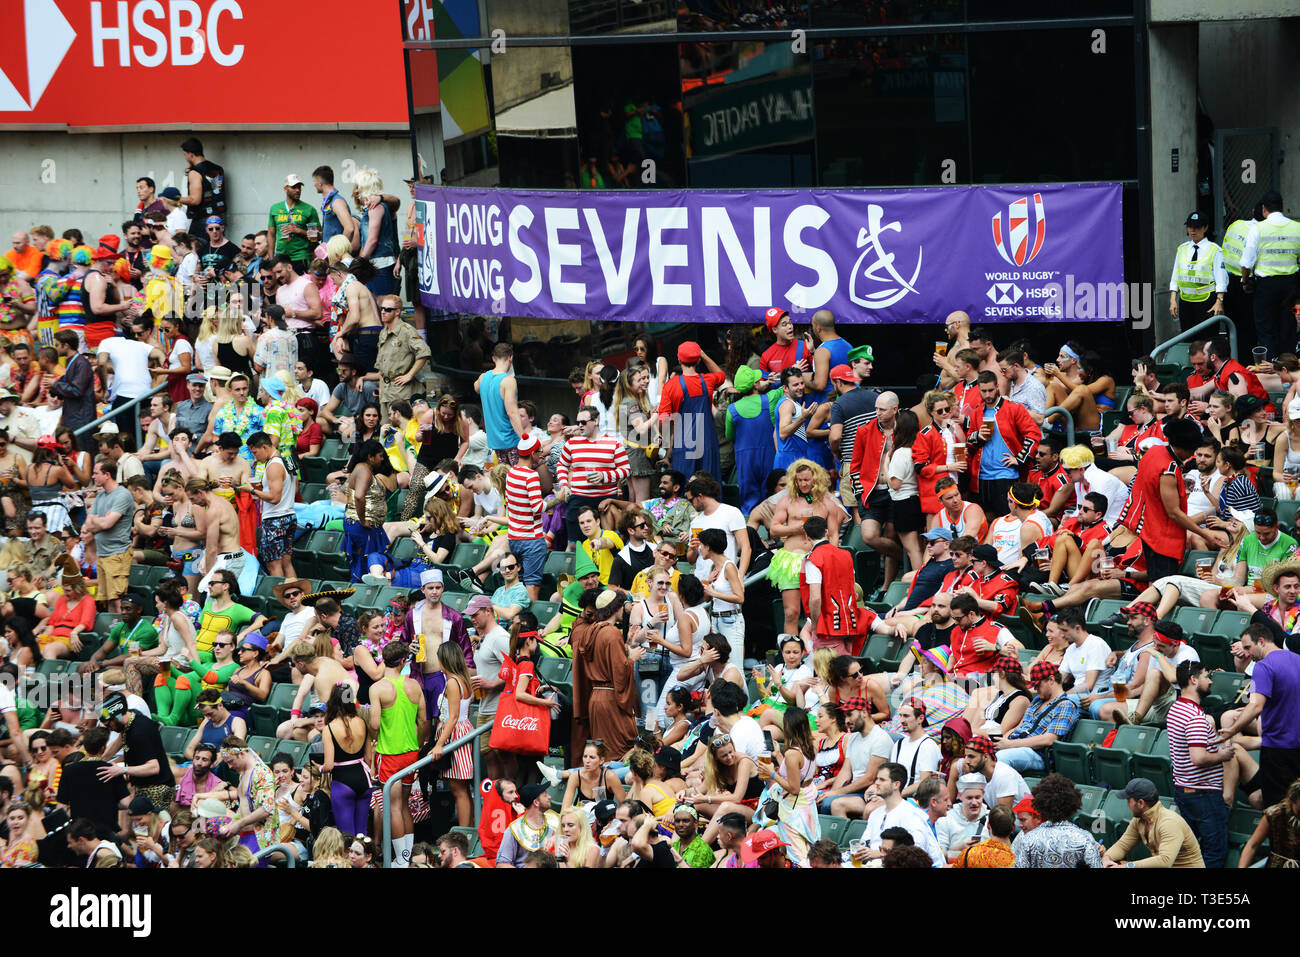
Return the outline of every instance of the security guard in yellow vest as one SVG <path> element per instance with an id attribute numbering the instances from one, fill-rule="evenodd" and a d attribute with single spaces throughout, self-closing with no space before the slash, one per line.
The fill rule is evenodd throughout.
<path id="1" fill-rule="evenodd" d="M 1170 315 L 1179 320 L 1181 329 L 1185 331 L 1202 322 L 1210 316 L 1223 315 L 1223 301 L 1228 285 L 1228 277 L 1222 249 L 1206 238 L 1208 223 L 1205 216 L 1194 210 L 1184 222 L 1189 240 L 1178 247 L 1170 283 Z"/>
<path id="2" fill-rule="evenodd" d="M 1296 322 L 1292 309 L 1297 290 L 1297 270 L 1300 266 L 1300 223 L 1283 215 L 1283 199 L 1277 191 L 1269 191 L 1261 201 L 1264 218 L 1258 225 L 1255 235 L 1247 237 L 1241 260 L 1243 287 L 1248 292 L 1254 285 L 1254 316 L 1256 331 L 1260 344 L 1268 348 L 1270 357 L 1293 351 L 1296 343 Z"/>
<path id="3" fill-rule="evenodd" d="M 1225 230 L 1221 244 L 1229 277 L 1229 283 L 1224 305 L 1228 316 L 1234 319 L 1238 330 L 1239 351 L 1246 352 L 1246 347 L 1253 344 L 1244 340 L 1252 337 L 1253 325 L 1253 295 L 1243 290 L 1241 260 L 1247 242 L 1253 233 L 1257 242 L 1257 224 L 1264 219 L 1260 205 L 1256 204 L 1255 208 L 1246 216 L 1233 220 Z M 1251 317 L 1250 328 L 1246 327 L 1246 317 Z"/>

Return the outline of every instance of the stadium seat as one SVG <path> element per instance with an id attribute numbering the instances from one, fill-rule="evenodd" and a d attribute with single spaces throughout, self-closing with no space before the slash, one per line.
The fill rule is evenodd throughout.
<path id="1" fill-rule="evenodd" d="M 890 607 L 892 607 L 903 600 L 906 596 L 909 588 L 908 583 L 899 580 L 890 584 L 882 600 Z"/>
<path id="2" fill-rule="evenodd" d="M 349 587 L 355 587 L 356 591 L 341 602 L 342 607 L 355 615 L 363 611 L 377 607 L 377 597 L 384 586 L 363 584 Z"/>
<path id="3" fill-rule="evenodd" d="M 877 662 L 882 662 L 890 660 L 894 660 L 897 667 L 897 659 L 902 649 L 902 640 L 892 635 L 872 634 L 868 639 L 863 650 L 863 657 L 868 657 Z"/>
<path id="4" fill-rule="evenodd" d="M 1240 611 L 1222 611 L 1214 623 L 1213 633 L 1227 638 L 1230 643 L 1239 639 L 1241 634 L 1249 624 L 1251 615 Z M 1231 667 L 1230 663 L 1227 667 Z"/>
<path id="5" fill-rule="evenodd" d="M 253 703 L 249 708 L 248 729 L 250 734 L 264 736 L 274 736 L 279 724 L 276 718 L 276 709 L 265 703 Z"/>
<path id="6" fill-rule="evenodd" d="M 1098 623 L 1107 619 L 1126 606 L 1127 602 L 1116 599 L 1095 599 L 1088 604 L 1086 616 L 1086 623 L 1091 631 Z"/>
<path id="7" fill-rule="evenodd" d="M 1236 638 L 1229 638 L 1221 634 L 1203 634 L 1192 636 L 1190 643 L 1193 649 L 1197 651 L 1201 662 L 1211 669 L 1222 669 L 1227 670 L 1232 668 L 1231 644 Z M 1242 614 L 1225 612 L 1222 615 L 1233 614 Z"/>
<path id="8" fill-rule="evenodd" d="M 1149 779 L 1156 785 L 1158 793 L 1162 796 L 1172 796 L 1174 792 L 1174 784 L 1172 776 L 1172 764 L 1166 748 L 1165 752 L 1148 754 L 1136 753 L 1131 756 L 1130 765 L 1133 777 L 1143 777 Z"/>
<path id="9" fill-rule="evenodd" d="M 272 709 L 277 726 L 289 718 L 299 686 L 291 682 L 281 682 L 273 685 L 270 693 L 265 704 Z"/>
<path id="10" fill-rule="evenodd" d="M 540 626 L 544 628 L 549 621 L 560 611 L 561 603 L 546 601 L 532 601 L 528 610 L 535 615 Z"/>
<path id="11" fill-rule="evenodd" d="M 303 482 L 323 488 L 325 487 L 327 474 L 330 470 L 331 460 L 319 455 L 315 456 L 299 458 Z M 304 493 L 304 502 L 308 500 Z"/>
<path id="12" fill-rule="evenodd" d="M 174 726 L 161 726 L 160 733 L 164 749 L 168 755 L 177 760 L 182 760 L 186 748 L 191 740 L 197 733 L 197 728 Z"/>
<path id="13" fill-rule="evenodd" d="M 842 838 L 843 843 L 841 846 L 847 847 L 850 842 L 854 840 L 861 839 L 866 829 L 866 821 L 862 819 L 851 820 Z"/>
<path id="14" fill-rule="evenodd" d="M 1249 683 L 1250 679 L 1247 675 L 1232 671 L 1217 671 L 1212 674 L 1211 693 L 1217 696 L 1225 702 L 1230 702 L 1234 700 L 1242 687 Z"/>
<path id="15" fill-rule="evenodd" d="M 1100 743 L 1114 726 L 1110 723 L 1086 718 L 1077 722 L 1069 738 L 1070 743 L 1082 743 L 1092 746 Z"/>
<path id="16" fill-rule="evenodd" d="M 341 439 L 335 438 L 326 438 L 320 451 L 320 457 L 326 459 L 333 459 L 347 456 L 347 448 Z"/>
<path id="17" fill-rule="evenodd" d="M 106 638 L 114 625 L 121 620 L 121 614 L 106 612 L 102 612 L 95 615 L 93 627 L 93 632 Z M 145 609 L 146 613 L 154 611 L 152 607 Z"/>
<path id="18" fill-rule="evenodd" d="M 1180 625 L 1187 636 L 1201 635 L 1214 633 L 1214 624 L 1219 615 L 1218 610 L 1181 606 L 1174 609 L 1171 620 Z"/>
<path id="19" fill-rule="evenodd" d="M 282 752 L 290 755 L 293 759 L 295 768 L 302 768 L 309 759 L 311 747 L 310 742 L 287 740 L 281 740 L 273 753 Z"/>
<path id="20" fill-rule="evenodd" d="M 487 550 L 487 546 L 480 543 L 458 543 L 448 563 L 460 568 L 469 569 L 482 560 Z"/>
<path id="21" fill-rule="evenodd" d="M 63 659 L 43 659 L 37 667 L 37 673 L 44 676 L 49 676 L 62 674 L 75 669 L 76 663 L 72 661 Z"/>
<path id="22" fill-rule="evenodd" d="M 552 551 L 547 553 L 543 568 L 543 574 L 554 576 L 557 580 L 561 576 L 567 574 L 572 575 L 575 570 L 576 554 L 572 552 L 556 552 Z"/>
<path id="23" fill-rule="evenodd" d="M 1228 826 L 1229 845 L 1244 845 L 1255 830 L 1263 813 L 1248 806 L 1238 803 L 1229 811 Z"/>
<path id="24" fill-rule="evenodd" d="M 1122 790 L 1133 775 L 1130 766 L 1133 753 L 1151 754 L 1161 730 L 1152 726 L 1134 725 L 1124 725 L 1119 728 L 1111 747 L 1095 747 L 1092 754 L 1095 783 L 1107 786 L 1114 790 Z"/>
<path id="25" fill-rule="evenodd" d="M 458 832 L 464 834 L 469 844 L 468 858 L 472 859 L 481 856 L 483 852 L 480 839 L 477 830 L 472 827 L 465 827 L 457 826 L 450 829 L 453 832 Z"/>
<path id="26" fill-rule="evenodd" d="M 1102 805 L 1099 818 L 1095 818 L 1092 830 L 1097 839 L 1108 847 L 1116 841 L 1127 828 L 1133 816 L 1121 789 L 1108 792 Z M 1099 827 L 1097 820 L 1101 822 Z"/>
<path id="27" fill-rule="evenodd" d="M 305 504 L 311 504 L 316 502 L 325 500 L 328 494 L 326 485 L 322 482 L 305 482 L 299 486 L 301 501 Z"/>
<path id="28" fill-rule="evenodd" d="M 1297 513 L 1300 512 L 1300 501 L 1290 500 L 1284 500 L 1275 502 L 1275 507 L 1280 525 L 1294 528 L 1297 521 Z"/>
<path id="29" fill-rule="evenodd" d="M 1196 574 L 1197 562 L 1203 559 L 1216 559 L 1218 552 L 1210 550 L 1190 550 L 1185 556 L 1179 572 L 1181 575 L 1195 577 Z"/>
<path id="30" fill-rule="evenodd" d="M 444 592 L 443 599 L 443 604 L 463 614 L 472 596 L 468 594 L 456 592 Z"/>
<path id="31" fill-rule="evenodd" d="M 543 657 L 537 662 L 537 675 L 542 683 L 554 685 L 571 693 L 572 681 L 572 659 Z"/>
<path id="32" fill-rule="evenodd" d="M 253 736 L 247 742 L 249 747 L 265 762 L 269 764 L 272 757 L 284 742 L 274 737 L 262 736 Z"/>
<path id="33" fill-rule="evenodd" d="M 398 539 L 391 547 L 390 556 L 394 568 L 404 568 L 410 565 L 421 554 L 418 546 L 412 537 L 407 536 Z"/>
<path id="34" fill-rule="evenodd" d="M 1086 829 L 1091 828 L 1094 820 L 1098 817 L 1107 794 L 1106 788 L 1087 785 L 1079 785 L 1078 790 L 1082 799 L 1081 807 L 1074 819 L 1075 824 Z"/>
<path id="35" fill-rule="evenodd" d="M 1091 746 L 1086 744 L 1057 741 L 1052 746 L 1053 763 L 1055 770 L 1079 785 L 1090 785 L 1092 781 L 1091 760 Z"/>
<path id="36" fill-rule="evenodd" d="M 848 819 L 844 818 L 826 815 L 819 815 L 820 830 L 822 839 L 828 839 L 834 841 L 837 845 L 842 846 L 846 843 L 844 836 L 847 831 L 849 823 Z"/>

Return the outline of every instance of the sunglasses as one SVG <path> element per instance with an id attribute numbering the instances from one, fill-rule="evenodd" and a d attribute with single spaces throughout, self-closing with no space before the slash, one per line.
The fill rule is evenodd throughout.
<path id="1" fill-rule="evenodd" d="M 629 526 L 632 528 L 648 528 L 648 523 L 642 521 Z"/>
<path id="2" fill-rule="evenodd" d="M 519 567 L 517 564 L 504 564 L 500 566 L 500 571 L 513 570 Z"/>
<path id="3" fill-rule="evenodd" d="M 291 591 L 286 591 L 283 596 L 287 599 L 296 597 L 301 596 L 304 592 L 297 590 Z"/>
<path id="4" fill-rule="evenodd" d="M 235 642 L 218 642 L 214 641 L 211 646 L 215 648 L 224 647 L 233 647 Z"/>
<path id="5" fill-rule="evenodd" d="M 594 745 L 603 746 L 604 744 L 603 739 L 587 739 L 585 743 L 590 745 Z"/>
<path id="6" fill-rule="evenodd" d="M 576 425 L 581 426 L 589 424 L 594 420 L 588 419 L 584 420 L 576 420 Z"/>
<path id="7" fill-rule="evenodd" d="M 722 734 L 720 735 L 716 735 L 711 739 L 710 744 L 712 748 L 717 749 L 732 743 L 732 737 L 728 734 Z"/>
<path id="8" fill-rule="evenodd" d="M 381 307 L 379 311 L 386 313 L 393 313 L 400 312 L 400 307 Z"/>

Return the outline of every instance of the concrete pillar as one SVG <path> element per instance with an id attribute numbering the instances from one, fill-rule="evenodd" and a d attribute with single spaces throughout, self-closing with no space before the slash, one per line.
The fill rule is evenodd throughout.
<path id="1" fill-rule="evenodd" d="M 1153 234 L 1142 241 L 1152 243 L 1154 254 L 1153 299 L 1156 342 L 1177 334 L 1178 324 L 1168 312 L 1168 280 L 1178 245 L 1186 239 L 1184 222 L 1189 212 L 1197 207 L 1196 169 L 1198 25 L 1194 23 L 1151 25 L 1149 33 L 1150 66 Z M 1178 170 L 1172 171 L 1171 152 L 1178 149 Z M 1170 361 L 1182 361 L 1176 349 Z"/>

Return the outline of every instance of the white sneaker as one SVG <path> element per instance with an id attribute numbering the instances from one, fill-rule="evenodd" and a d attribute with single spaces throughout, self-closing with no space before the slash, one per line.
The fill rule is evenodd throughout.
<path id="1" fill-rule="evenodd" d="M 561 783 L 562 779 L 559 771 L 539 760 L 536 764 L 544 778 L 549 782 L 551 786 L 557 786 Z"/>

